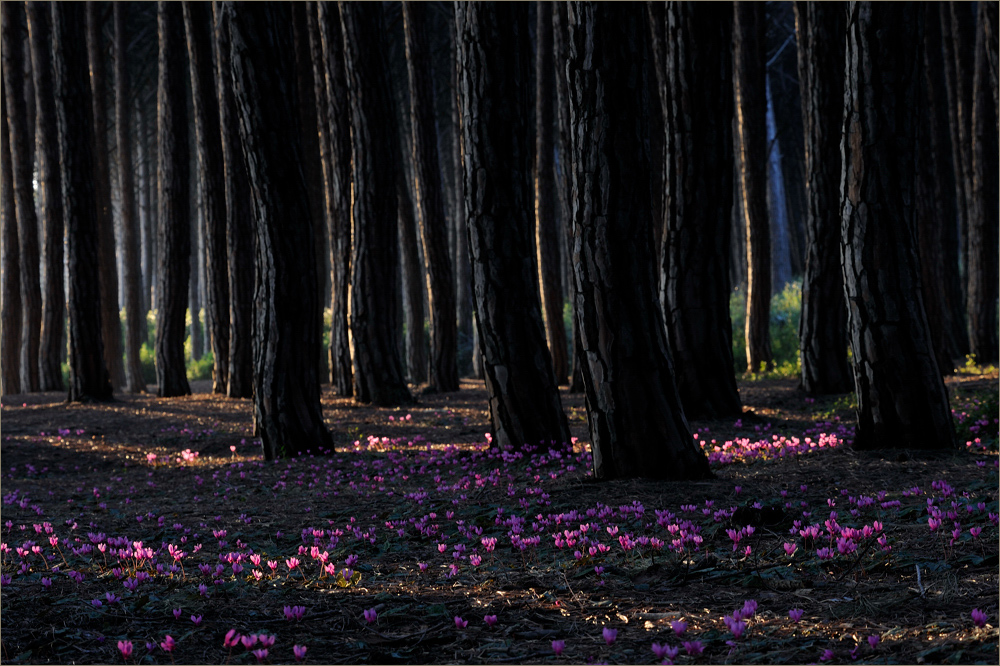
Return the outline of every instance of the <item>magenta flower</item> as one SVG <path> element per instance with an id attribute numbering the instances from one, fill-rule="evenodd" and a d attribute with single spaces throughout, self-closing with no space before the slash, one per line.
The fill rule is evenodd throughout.
<path id="1" fill-rule="evenodd" d="M 103 604 L 99 599 L 94 599 L 89 603 L 96 608 L 100 608 L 104 605 Z"/>
<path id="2" fill-rule="evenodd" d="M 750 617 L 755 614 L 758 606 L 758 602 L 755 599 L 745 600 L 744 606 L 742 610 L 741 617 Z"/>
<path id="3" fill-rule="evenodd" d="M 820 660 L 825 662 L 830 660 L 834 658 L 835 654 L 832 649 L 826 649 L 821 656 Z"/>
<path id="4" fill-rule="evenodd" d="M 618 631 L 615 629 L 604 627 L 602 631 L 603 637 L 607 645 L 610 645 L 614 643 L 616 639 Z"/>
<path id="5" fill-rule="evenodd" d="M 554 652 L 556 656 L 560 656 L 563 652 L 565 648 L 565 640 L 553 640 L 551 644 Z"/>
<path id="6" fill-rule="evenodd" d="M 463 620 L 460 616 L 455 616 L 454 621 L 457 628 L 462 629 L 467 627 L 468 621 Z"/>
<path id="7" fill-rule="evenodd" d="M 300 661 L 304 658 L 308 648 L 306 646 L 294 645 L 293 648 L 293 652 L 295 656 L 296 661 Z"/>
<path id="8" fill-rule="evenodd" d="M 364 610 L 364 616 L 367 623 L 371 623 L 376 621 L 377 617 L 377 611 L 373 608 Z"/>
<path id="9" fill-rule="evenodd" d="M 166 652 L 171 653 L 175 646 L 175 641 L 170 635 L 166 635 L 164 639 L 160 644 L 160 647 Z"/>
<path id="10" fill-rule="evenodd" d="M 497 615 L 484 615 L 484 622 L 490 627 L 494 626 L 497 622 Z"/>
<path id="11" fill-rule="evenodd" d="M 305 606 L 285 606 L 283 610 L 286 620 L 301 620 L 305 612 Z"/>
<path id="12" fill-rule="evenodd" d="M 224 647 L 235 647 L 239 645 L 241 637 L 237 632 L 235 628 L 231 628 L 226 634 L 224 640 Z"/>
<path id="13" fill-rule="evenodd" d="M 268 655 L 268 650 L 265 648 L 255 650 L 251 653 L 256 657 L 258 664 L 264 661 Z"/>
<path id="14" fill-rule="evenodd" d="M 172 610 L 172 612 L 175 619 L 179 619 L 183 612 L 181 608 L 177 608 Z"/>
<path id="15" fill-rule="evenodd" d="M 683 644 L 685 650 L 689 655 L 694 656 L 700 655 L 703 652 L 704 648 L 700 641 L 685 641 Z"/>
<path id="16" fill-rule="evenodd" d="M 787 555 L 792 556 L 797 549 L 797 545 L 795 543 L 783 542 L 783 548 Z"/>
<path id="17" fill-rule="evenodd" d="M 273 646 L 276 641 L 276 635 L 271 635 L 261 634 L 259 637 L 260 642 L 265 648 L 269 648 Z"/>
<path id="18" fill-rule="evenodd" d="M 117 603 L 121 599 L 112 592 L 108 592 L 104 595 L 108 603 L 111 604 Z"/>
<path id="19" fill-rule="evenodd" d="M 258 636 L 255 634 L 251 635 L 245 635 L 240 637 L 240 641 L 246 650 L 255 645 L 258 641 Z"/>
<path id="20" fill-rule="evenodd" d="M 869 635 L 867 639 L 869 644 L 872 649 L 875 649 L 880 640 L 879 635 Z"/>
<path id="21" fill-rule="evenodd" d="M 299 559 L 292 557 L 286 560 L 286 564 L 289 570 L 290 571 L 294 570 L 299 564 Z"/>
<path id="22" fill-rule="evenodd" d="M 672 647 L 667 644 L 662 644 L 654 643 L 651 647 L 657 658 L 661 660 L 666 659 L 674 659 L 677 655 L 680 649 Z"/>
<path id="23" fill-rule="evenodd" d="M 202 615 L 194 616 L 196 615 L 191 615 L 190 618 L 191 620 L 195 626 L 199 626 L 201 624 L 203 617 Z"/>
<path id="24" fill-rule="evenodd" d="M 799 622 L 804 612 L 802 609 L 791 609 L 788 613 L 789 617 L 795 622 Z"/>
<path id="25" fill-rule="evenodd" d="M 971 617 L 976 627 L 984 627 L 988 619 L 988 615 L 984 612 L 978 609 L 973 609 L 971 612 Z"/>
<path id="26" fill-rule="evenodd" d="M 685 621 L 681 620 L 671 621 L 671 627 L 677 636 L 683 635 L 689 625 Z"/>
<path id="27" fill-rule="evenodd" d="M 124 658 L 127 659 L 132 655 L 133 645 L 131 641 L 123 640 L 117 643 L 118 648 Z"/>

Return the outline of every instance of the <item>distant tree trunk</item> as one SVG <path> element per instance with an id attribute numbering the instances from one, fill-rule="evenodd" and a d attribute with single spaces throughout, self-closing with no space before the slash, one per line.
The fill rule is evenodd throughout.
<path id="1" fill-rule="evenodd" d="M 229 358 L 229 296 L 226 227 L 226 210 L 224 172 L 218 100 L 212 63 L 211 7 L 205 2 L 183 2 L 183 8 L 191 84 L 200 192 L 200 208 L 204 217 L 203 235 L 205 244 L 206 312 L 207 333 L 213 354 L 213 393 L 227 393 Z"/>
<path id="2" fill-rule="evenodd" d="M 754 2 L 736 2 L 733 47 L 735 92 L 741 186 L 748 265 L 746 318 L 745 323 L 747 366 L 748 372 L 759 372 L 763 364 L 769 369 L 774 365 L 769 330 L 771 290 L 771 257 L 769 220 L 766 202 L 766 166 L 767 162 L 764 42 L 764 6 Z"/>
<path id="3" fill-rule="evenodd" d="M 239 119 L 233 95 L 230 61 L 230 27 L 228 21 L 223 20 L 220 3 L 213 3 L 214 48 L 222 158 L 225 175 L 226 242 L 229 298 L 229 343 L 227 396 L 237 398 L 250 398 L 253 394 L 253 319 L 255 270 L 254 263 L 255 247 L 253 214 L 250 199 L 250 192 L 239 129 Z"/>
<path id="4" fill-rule="evenodd" d="M 191 225 L 189 203 L 189 180 L 188 121 L 186 114 L 183 58 L 184 42 L 183 21 L 180 3 L 162 2 L 158 3 L 158 34 L 159 44 L 157 109 L 158 149 L 157 186 L 158 214 L 158 252 L 156 362 L 159 397 L 170 397 L 191 394 L 184 358 L 185 314 L 187 309 L 190 273 Z"/>
<path id="5" fill-rule="evenodd" d="M 471 267 L 465 211 L 464 170 L 461 143 L 462 134 L 460 101 L 458 92 L 460 87 L 457 36 L 454 20 L 448 20 L 450 40 L 450 69 L 451 94 L 450 98 L 452 146 L 451 163 L 453 185 L 453 211 L 456 240 L 455 254 L 457 335 L 464 345 L 469 345 L 469 355 L 460 360 L 461 366 L 471 368 L 474 363 L 471 352 L 473 332 L 473 300 Z M 464 365 L 467 358 L 469 365 Z"/>
<path id="6" fill-rule="evenodd" d="M 355 370 L 355 397 L 359 402 L 390 406 L 412 402 L 398 354 L 400 331 L 385 322 L 385 315 L 393 306 L 389 301 L 396 293 L 393 283 L 397 278 L 399 262 L 396 226 L 399 203 L 396 196 L 395 169 L 402 167 L 392 161 L 392 142 L 398 141 L 383 44 L 384 22 L 380 5 L 340 2 L 339 6 L 343 33 L 347 87 L 350 104 L 353 174 L 353 241 L 350 322 Z"/>
<path id="7" fill-rule="evenodd" d="M 400 249 L 403 313 L 405 324 L 405 354 L 407 374 L 410 382 L 419 384 L 428 380 L 428 362 L 426 350 L 424 294 L 422 287 L 423 274 L 418 246 L 417 225 L 406 170 L 406 159 L 399 150 L 392 159 L 399 167 L 396 172 L 396 194 L 398 205 L 398 237 Z M 400 113 L 405 113 L 401 104 L 397 104 Z M 396 142 L 394 146 L 401 146 L 401 142 Z"/>
<path id="8" fill-rule="evenodd" d="M 404 1 L 403 11 L 410 93 L 410 118 L 416 206 L 425 259 L 424 263 L 429 304 L 431 357 L 428 389 L 447 392 L 459 390 L 457 363 L 456 289 L 448 247 L 448 232 L 441 175 L 436 124 L 434 115 L 433 72 L 427 39 L 428 23 L 426 16 L 429 5 Z"/>
<path id="9" fill-rule="evenodd" d="M 0 238 L 2 245 L 0 256 L 0 281 L 2 290 L 0 307 L 0 396 L 21 393 L 21 385 L 19 367 L 21 328 L 20 261 L 11 154 L 9 139 L 6 95 L 0 95 L 2 114 L 0 121 L 0 149 L 2 156 L 0 203 Z"/>
<path id="10" fill-rule="evenodd" d="M 40 131 L 37 136 L 37 156 L 42 215 L 42 263 L 46 277 L 43 295 L 39 358 L 39 378 L 41 391 L 65 390 L 59 359 L 64 346 L 65 304 L 63 240 L 64 236 L 64 220 L 61 177 L 59 170 L 59 151 L 51 54 L 50 7 L 45 4 L 29 1 L 26 5 L 33 63 L 35 107 Z"/>
<path id="11" fill-rule="evenodd" d="M 85 19 L 85 7 L 80 3 L 54 3 L 52 7 L 53 61 L 58 132 L 59 136 L 68 257 L 69 289 L 68 293 L 70 385 L 68 398 L 70 402 L 107 401 L 112 399 L 112 387 L 104 359 L 101 324 L 98 255 L 98 208 L 94 180 L 92 93 L 88 85 L 87 69 L 88 63 L 85 33 L 80 29 Z"/>
<path id="12" fill-rule="evenodd" d="M 538 294 L 534 253 L 531 245 L 532 213 L 529 67 L 531 63 L 528 29 L 528 6 L 520 3 L 459 3 L 454 7 L 459 50 L 466 214 L 475 287 L 475 312 L 491 414 L 493 446 L 504 450 L 552 442 L 570 442 L 568 424 L 563 412 L 546 341 Z"/>
<path id="13" fill-rule="evenodd" d="M 1000 342 L 998 338 L 998 298 L 1000 290 L 998 268 L 998 228 L 1000 224 L 1000 210 L 997 205 L 1000 194 L 998 154 L 998 132 L 996 106 L 990 103 L 992 96 L 985 28 L 987 2 L 980 2 L 978 26 L 977 30 L 971 126 L 972 158 L 972 184 L 968 230 L 968 268 L 967 311 L 969 315 L 969 338 L 971 352 L 979 365 L 996 364 L 1000 356 Z"/>
<path id="14" fill-rule="evenodd" d="M 573 186 L 574 258 L 577 279 L 576 310 L 587 360 L 584 371 L 595 477 L 602 479 L 643 477 L 674 480 L 711 478 L 708 461 L 691 436 L 674 380 L 665 328 L 657 299 L 654 268 L 651 158 L 646 140 L 649 132 L 646 101 L 651 92 L 643 69 L 649 65 L 649 27 L 644 6 L 634 3 L 620 7 L 601 3 L 569 2 L 568 12 L 569 72 L 572 83 Z M 631 76 L 620 75 L 630 67 L 639 69 Z"/>
<path id="15" fill-rule="evenodd" d="M 20 268 L 21 331 L 19 356 L 20 376 L 20 389 L 25 392 L 39 391 L 39 348 L 42 312 L 39 266 L 38 225 L 33 193 L 32 179 L 34 144 L 29 142 L 29 121 L 25 95 L 24 60 L 24 35 L 21 24 L 24 4 L 17 2 L 0 3 L 3 19 L 2 41 L 3 45 L 2 65 L 7 108 L 7 127 L 12 158 L 15 205 L 18 233 Z"/>
<path id="16" fill-rule="evenodd" d="M 790 222 L 787 207 L 786 187 L 784 181 L 783 155 L 775 115 L 773 97 L 771 93 L 770 75 L 765 75 L 766 98 L 767 158 L 767 202 L 771 244 L 771 282 L 772 294 L 780 294 L 792 277 L 792 266 L 790 252 Z"/>
<path id="17" fill-rule="evenodd" d="M 150 196 L 150 156 L 147 144 L 147 127 L 146 114 L 140 99 L 136 96 L 134 104 L 134 117 L 136 121 L 136 168 L 139 182 L 138 191 L 138 206 L 140 223 L 140 251 L 142 278 L 143 342 L 147 339 L 148 333 L 145 321 L 146 314 L 152 307 L 151 296 L 152 278 L 154 263 L 151 238 L 155 233 L 152 223 Z"/>
<path id="18" fill-rule="evenodd" d="M 839 212 L 841 159 L 840 135 L 843 113 L 844 67 L 846 20 L 846 5 L 839 3 L 800 2 L 795 3 L 798 61 L 804 131 L 806 184 L 808 203 L 806 222 L 806 256 L 802 287 L 802 307 L 799 330 L 802 371 L 801 382 L 803 390 L 812 395 L 850 392 L 853 384 L 847 357 L 847 312 L 844 299 L 843 276 L 839 262 L 840 228 Z"/>
<path id="19" fill-rule="evenodd" d="M 198 361 L 204 356 L 205 348 L 201 318 L 202 303 L 201 298 L 202 291 L 200 282 L 202 277 L 201 265 L 204 259 L 200 239 L 203 222 L 202 210 L 196 203 L 198 199 L 197 190 L 200 190 L 200 183 L 196 182 L 189 206 L 193 216 L 190 231 L 190 271 L 188 311 L 191 321 L 190 327 L 191 347 L 191 361 Z"/>
<path id="20" fill-rule="evenodd" d="M 987 66 L 989 71 L 989 80 L 994 102 L 994 112 L 1000 116 L 1000 81 L 998 75 L 998 60 L 1000 60 L 1000 49 L 998 45 L 1000 41 L 1000 7 L 997 2 L 984 2 L 982 5 L 981 24 L 985 34 L 984 38 L 986 45 L 985 53 Z"/>
<path id="21" fill-rule="evenodd" d="M 234 92 L 253 203 L 257 242 L 254 355 L 254 425 L 262 440 L 265 458 L 289 457 L 312 451 L 333 450 L 333 440 L 322 419 L 318 357 L 321 344 L 314 238 L 305 180 L 300 169 L 301 141 L 293 116 L 296 99 L 291 7 L 288 3 L 261 3 L 236 5 L 227 2 L 225 12 L 231 28 L 231 63 Z"/>
<path id="22" fill-rule="evenodd" d="M 98 211 L 98 262 L 100 279 L 102 335 L 104 342 L 105 360 L 114 390 L 124 389 L 126 382 L 123 360 L 122 335 L 118 299 L 118 281 L 114 229 L 111 201 L 111 175 L 108 157 L 108 116 L 106 106 L 106 82 L 101 8 L 97 2 L 89 1 L 87 5 L 86 21 L 87 41 L 94 122 L 94 174 Z"/>
<path id="23" fill-rule="evenodd" d="M 119 186 L 121 194 L 121 214 L 126 320 L 126 390 L 131 393 L 140 393 L 146 391 L 139 354 L 142 341 L 141 324 L 145 317 L 145 312 L 142 307 L 138 222 L 136 215 L 134 197 L 134 181 L 129 109 L 131 92 L 127 63 L 127 44 L 125 30 L 127 4 L 117 3 L 113 4 L 114 19 L 114 39 L 115 117 Z"/>
<path id="24" fill-rule="evenodd" d="M 955 440 L 947 393 L 933 353 L 929 328 L 923 305 L 914 234 L 917 124 L 922 107 L 918 94 L 922 64 L 923 15 L 912 3 L 851 3 L 847 21 L 846 84 L 842 148 L 842 262 L 848 306 L 853 368 L 858 405 L 858 425 L 854 445 L 858 448 L 954 448 Z"/>

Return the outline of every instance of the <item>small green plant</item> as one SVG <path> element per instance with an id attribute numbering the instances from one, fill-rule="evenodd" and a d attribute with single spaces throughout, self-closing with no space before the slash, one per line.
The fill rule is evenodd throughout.
<path id="1" fill-rule="evenodd" d="M 745 373 L 746 367 L 746 353 L 744 325 L 746 312 L 746 292 L 743 286 L 732 291 L 730 298 L 730 311 L 732 330 L 732 345 L 735 371 L 750 380 L 769 378 L 793 378 L 801 375 L 801 364 L 798 333 L 801 310 L 801 280 L 787 283 L 781 292 L 771 298 L 770 333 L 773 361 L 773 368 L 769 370 L 762 366 L 758 372 Z"/>

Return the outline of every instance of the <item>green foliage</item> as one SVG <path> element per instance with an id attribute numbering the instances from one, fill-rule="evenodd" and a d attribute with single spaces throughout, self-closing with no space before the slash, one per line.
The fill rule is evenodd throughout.
<path id="1" fill-rule="evenodd" d="M 797 378 L 801 372 L 798 331 L 801 312 L 801 280 L 796 280 L 787 284 L 781 292 L 773 296 L 771 301 L 770 334 L 774 365 L 773 370 L 768 371 L 762 366 L 758 372 L 746 373 L 745 321 L 746 309 L 746 294 L 744 286 L 732 291 L 730 298 L 730 312 L 732 328 L 732 344 L 735 370 L 749 379 L 776 378 Z"/>

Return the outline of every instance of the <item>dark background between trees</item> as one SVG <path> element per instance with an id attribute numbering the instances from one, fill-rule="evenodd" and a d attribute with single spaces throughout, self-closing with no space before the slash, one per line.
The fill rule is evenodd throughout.
<path id="1" fill-rule="evenodd" d="M 69 400 L 109 400 L 114 392 L 155 390 L 162 397 L 188 394 L 190 372 L 210 374 L 213 392 L 254 402 L 254 425 L 268 459 L 333 445 L 319 406 L 320 383 L 365 404 L 406 405 L 428 391 L 457 391 L 460 375 L 482 378 L 489 392 L 494 445 L 508 448 L 569 437 L 557 387 L 585 392 L 597 477 L 699 478 L 710 473 L 686 420 L 742 413 L 735 374 L 773 369 L 771 297 L 801 288 L 801 314 L 793 365 L 807 394 L 858 393 L 858 447 L 951 448 L 955 442 L 943 377 L 970 359 L 982 365 L 998 362 L 997 3 L 447 3 L 4 3 L 0 350 L 2 394 L 68 389 Z M 733 300 L 745 299 L 745 319 L 733 322 Z"/>

